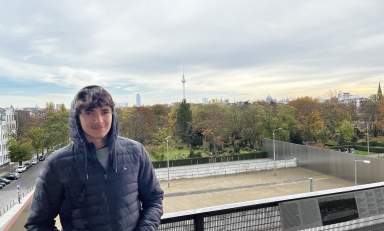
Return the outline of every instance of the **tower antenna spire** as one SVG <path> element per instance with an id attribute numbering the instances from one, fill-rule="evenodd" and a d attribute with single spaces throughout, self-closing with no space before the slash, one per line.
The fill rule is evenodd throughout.
<path id="1" fill-rule="evenodd" d="M 183 70 L 182 81 L 181 81 L 183 84 L 183 99 L 185 99 L 185 83 L 186 81 L 184 75 L 184 59 L 183 62 Z"/>

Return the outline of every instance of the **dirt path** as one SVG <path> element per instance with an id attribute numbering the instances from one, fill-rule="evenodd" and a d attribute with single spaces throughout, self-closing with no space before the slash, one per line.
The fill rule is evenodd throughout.
<path id="1" fill-rule="evenodd" d="M 170 189 L 167 182 L 162 180 L 161 185 L 165 192 L 164 205 L 164 212 L 167 213 L 179 211 L 226 204 L 275 197 L 308 192 L 309 188 L 308 178 L 313 178 L 313 191 L 317 191 L 342 187 L 353 186 L 354 182 L 348 181 L 300 168 L 289 168 L 285 169 L 278 169 L 276 173 L 275 177 L 273 171 L 254 172 L 246 174 L 230 175 L 225 176 L 176 180 L 170 181 Z"/>

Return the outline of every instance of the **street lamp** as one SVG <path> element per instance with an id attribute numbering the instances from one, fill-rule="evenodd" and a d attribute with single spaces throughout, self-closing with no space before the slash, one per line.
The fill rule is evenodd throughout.
<path id="1" fill-rule="evenodd" d="M 168 143 L 168 137 L 166 141 L 167 145 L 167 161 L 168 175 L 168 189 L 170 187 L 169 176 L 169 158 L 168 145 L 169 141 Z"/>
<path id="2" fill-rule="evenodd" d="M 275 132 L 276 130 L 280 130 L 283 128 L 276 128 L 278 129 L 274 129 L 273 132 L 273 147 L 274 161 L 274 174 L 276 177 L 276 171 L 275 156 Z"/>
<path id="3" fill-rule="evenodd" d="M 368 164 L 371 162 L 369 160 L 355 160 L 355 187 L 357 184 L 357 173 L 356 168 L 357 170 L 356 165 L 356 163 L 359 161 L 360 161 L 364 163 Z"/>
<path id="4" fill-rule="evenodd" d="M 367 152 L 368 154 L 367 155 L 369 156 L 369 122 L 367 125 Z"/>

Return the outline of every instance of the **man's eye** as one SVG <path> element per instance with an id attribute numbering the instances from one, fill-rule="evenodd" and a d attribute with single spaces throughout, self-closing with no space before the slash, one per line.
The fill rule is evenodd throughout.
<path id="1" fill-rule="evenodd" d="M 91 115 L 93 113 L 91 112 L 85 112 L 86 115 Z"/>

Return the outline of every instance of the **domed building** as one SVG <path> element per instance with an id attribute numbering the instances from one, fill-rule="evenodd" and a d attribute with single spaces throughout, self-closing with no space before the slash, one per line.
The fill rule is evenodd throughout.
<path id="1" fill-rule="evenodd" d="M 266 96 L 266 101 L 268 102 L 272 102 L 273 100 L 273 98 L 268 94 L 267 98 Z"/>

